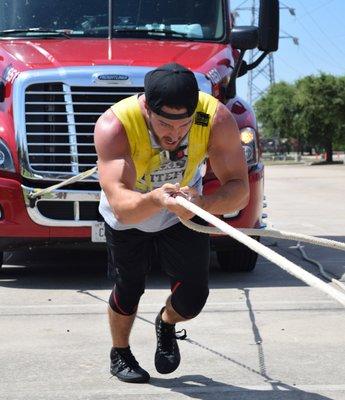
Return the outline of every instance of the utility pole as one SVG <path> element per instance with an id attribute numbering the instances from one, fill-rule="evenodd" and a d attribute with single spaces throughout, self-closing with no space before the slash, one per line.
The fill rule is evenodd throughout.
<path id="1" fill-rule="evenodd" d="M 266 93 L 270 86 L 275 83 L 274 57 L 271 52 L 266 58 L 261 65 L 261 67 L 249 71 L 248 76 L 247 99 L 250 104 L 252 104 L 261 96 Z M 251 7 L 239 7 L 234 10 L 234 17 L 239 16 L 238 11 L 242 10 L 251 11 L 251 25 L 258 26 L 259 4 L 260 0 L 251 0 L 252 2 Z M 249 51 L 249 64 L 255 60 L 259 52 L 258 50 L 253 49 Z M 291 15 L 295 15 L 295 9 L 285 5 L 286 4 L 281 4 L 280 9 L 287 9 Z M 298 38 L 292 36 L 284 32 L 286 36 L 280 36 L 280 38 L 291 38 L 295 44 L 298 44 Z"/>

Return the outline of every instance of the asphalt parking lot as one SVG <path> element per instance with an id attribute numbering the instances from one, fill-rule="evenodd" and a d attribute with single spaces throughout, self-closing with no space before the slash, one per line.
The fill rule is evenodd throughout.
<path id="1" fill-rule="evenodd" d="M 108 331 L 106 310 L 110 284 L 105 277 L 105 256 L 104 252 L 35 250 L 6 254 L 5 265 L 0 274 L 0 400 L 83 399 L 153 400 L 157 399 L 306 400 L 345 400 L 345 311 L 342 306 L 324 294 L 298 280 L 260 257 L 256 269 L 250 274 L 226 274 L 218 268 L 215 257 L 212 258 L 211 291 L 207 305 L 198 318 L 180 326 L 187 330 L 188 338 L 180 343 L 182 361 L 179 369 L 170 375 L 159 375 L 154 369 L 153 359 L 155 348 L 154 319 L 168 293 L 167 281 L 161 272 L 155 270 L 150 274 L 134 328 L 131 346 L 139 361 L 151 374 L 151 383 L 143 385 L 131 385 L 120 382 L 109 375 L 110 336 Z M 266 190 L 268 223 L 276 228 L 326 237 L 345 242 L 345 165 L 329 166 L 280 165 L 266 167 Z M 345 252 L 306 245 L 305 249 L 309 257 L 320 261 L 325 269 L 343 279 L 345 268 Z M 263 243 L 320 278 L 318 267 L 302 259 L 295 242 L 265 238 Z"/>

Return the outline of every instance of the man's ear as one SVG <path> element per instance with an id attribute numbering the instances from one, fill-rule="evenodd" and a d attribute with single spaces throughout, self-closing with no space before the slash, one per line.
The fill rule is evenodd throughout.
<path id="1" fill-rule="evenodd" d="M 152 113 L 151 109 L 149 107 L 146 102 L 144 102 L 144 106 L 147 113 L 148 117 L 151 117 L 151 113 Z"/>
<path id="2" fill-rule="evenodd" d="M 150 110 L 149 107 L 146 101 L 146 100 L 145 98 L 143 102 L 144 104 L 145 109 L 149 114 Z"/>

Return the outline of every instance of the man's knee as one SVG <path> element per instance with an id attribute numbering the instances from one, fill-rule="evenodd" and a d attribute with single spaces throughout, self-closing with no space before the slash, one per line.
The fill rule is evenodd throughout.
<path id="1" fill-rule="evenodd" d="M 132 285 L 128 288 L 115 285 L 110 295 L 109 300 L 109 305 L 111 309 L 115 312 L 119 314 L 128 316 L 133 314 L 136 312 L 140 299 L 141 295 L 143 294 L 145 289 L 144 285 Z"/>
<path id="2" fill-rule="evenodd" d="M 209 293 L 209 289 L 207 285 L 208 284 L 200 285 L 189 283 L 181 283 L 172 294 L 171 299 L 171 303 L 174 310 L 180 315 L 184 318 L 189 319 L 196 317 L 200 313 L 204 306 L 208 297 Z"/>

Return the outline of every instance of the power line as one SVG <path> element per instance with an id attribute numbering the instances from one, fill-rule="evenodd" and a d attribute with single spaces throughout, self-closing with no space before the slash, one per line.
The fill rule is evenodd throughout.
<path id="1" fill-rule="evenodd" d="M 294 67 L 296 66 L 293 66 L 289 63 L 283 58 L 278 54 L 275 56 L 288 67 L 295 72 L 296 72 L 301 75 L 303 75 L 303 73 L 299 70 Z"/>
<path id="2" fill-rule="evenodd" d="M 343 26 L 344 22 L 345 21 L 341 18 L 340 17 L 337 13 L 335 13 L 333 8 L 331 8 L 327 10 L 328 14 L 332 17 L 333 20 L 339 24 L 339 26 Z"/>
<path id="3" fill-rule="evenodd" d="M 321 57 L 319 53 L 315 53 L 309 48 L 304 47 L 304 53 L 311 53 L 312 55 L 320 60 L 324 61 L 327 65 L 328 66 L 330 65 L 329 60 Z M 332 64 L 333 67 L 339 70 L 339 72 L 344 72 L 344 69 L 337 64 Z M 314 67 L 317 69 L 321 70 L 320 68 Z"/>
<path id="4" fill-rule="evenodd" d="M 325 47 L 321 45 L 319 41 L 315 39 L 313 35 L 307 30 L 302 22 L 296 17 L 295 19 L 301 27 L 309 36 L 312 40 L 324 53 L 328 55 L 330 59 L 332 59 L 335 63 L 336 64 L 338 64 L 338 60 L 336 60 L 330 52 Z M 330 61 L 332 60 L 328 60 Z"/>
<path id="5" fill-rule="evenodd" d="M 328 5 L 333 2 L 335 1 L 333 0 L 328 0 L 327 2 L 319 5 L 313 9 L 309 11 L 308 11 L 300 17 L 302 18 L 307 15 L 309 15 L 313 13 L 321 8 L 322 8 Z"/>
<path id="6" fill-rule="evenodd" d="M 301 46 L 299 49 L 305 57 L 313 66 L 317 71 L 318 67 L 315 65 L 313 61 L 304 50 L 303 48 L 302 50 Z"/>
<path id="7" fill-rule="evenodd" d="M 334 42 L 320 26 L 313 16 L 309 13 L 305 14 L 311 19 L 319 30 L 325 37 L 329 42 L 331 44 L 341 53 L 345 56 L 345 52 Z M 309 12 L 308 11 L 304 5 L 300 0 L 298 0 L 298 1 L 307 12 Z"/>

